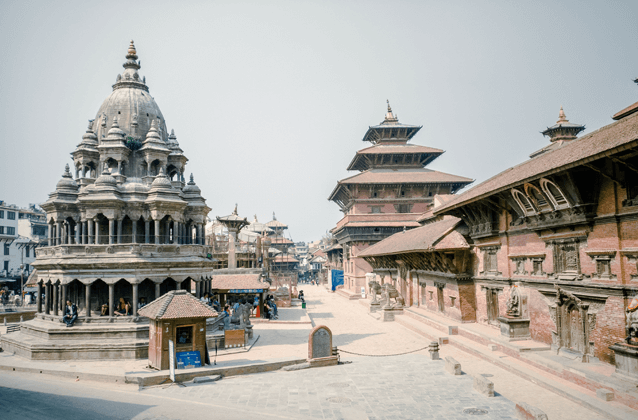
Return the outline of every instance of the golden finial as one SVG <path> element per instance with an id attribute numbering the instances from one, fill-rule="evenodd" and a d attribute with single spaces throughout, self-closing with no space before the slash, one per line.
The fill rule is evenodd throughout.
<path id="1" fill-rule="evenodd" d="M 133 55 L 136 54 L 136 50 L 134 45 L 134 41 L 132 40 L 131 39 L 130 44 L 128 49 L 128 53 Z"/>
<path id="2" fill-rule="evenodd" d="M 560 108 L 559 115 L 559 119 L 557 122 L 557 124 L 563 123 L 567 123 L 569 122 L 567 119 L 562 106 Z"/>
<path id="3" fill-rule="evenodd" d="M 238 215 L 237 203 L 236 202 L 234 210 L 232 214 L 234 215 Z"/>

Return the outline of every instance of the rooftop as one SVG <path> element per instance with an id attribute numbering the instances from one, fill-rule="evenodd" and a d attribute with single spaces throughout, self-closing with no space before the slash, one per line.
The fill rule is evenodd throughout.
<path id="1" fill-rule="evenodd" d="M 261 274 L 247 273 L 245 274 L 214 274 L 211 283 L 211 289 L 224 290 L 238 289 L 242 290 L 255 289 L 266 289 L 270 286 L 264 283 L 260 280 Z"/>
<path id="2" fill-rule="evenodd" d="M 175 290 L 167 293 L 143 307 L 139 309 L 138 314 L 151 319 L 176 319 L 200 317 L 205 318 L 216 317 L 218 313 L 200 301 L 186 290 Z"/>

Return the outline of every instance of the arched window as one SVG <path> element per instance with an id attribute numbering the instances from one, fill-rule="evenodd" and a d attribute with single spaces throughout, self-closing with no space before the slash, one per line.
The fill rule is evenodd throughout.
<path id="1" fill-rule="evenodd" d="M 525 184 L 524 187 L 528 197 L 532 199 L 536 206 L 541 211 L 552 211 L 552 206 L 548 202 L 544 194 L 535 186 L 531 184 Z"/>
<path id="2" fill-rule="evenodd" d="M 545 193 L 556 209 L 566 208 L 570 207 L 569 203 L 565 196 L 557 185 L 551 181 L 547 179 L 543 178 L 540 182 L 541 187 Z"/>
<path id="3" fill-rule="evenodd" d="M 527 196 L 520 191 L 516 189 L 512 189 L 511 192 L 515 200 L 523 211 L 526 216 L 534 215 L 536 212 L 532 204 Z"/>

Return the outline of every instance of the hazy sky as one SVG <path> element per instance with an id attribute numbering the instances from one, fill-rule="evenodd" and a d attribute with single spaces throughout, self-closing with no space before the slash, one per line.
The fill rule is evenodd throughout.
<path id="1" fill-rule="evenodd" d="M 150 1 L 66 2 L 0 0 L 0 199 L 23 206 L 44 202 L 57 183 L 75 148 L 122 69 L 129 40 L 134 39 L 148 86 L 189 160 L 185 174 L 193 173 L 211 210 L 210 217 L 229 214 L 238 202 L 240 215 L 267 223 L 275 210 L 277 218 L 290 226 L 290 235 L 295 242 L 317 240 L 342 217 L 337 205 L 327 200 L 338 179 L 354 174 L 345 170 L 356 150 L 369 146 L 361 141 L 368 127 L 382 121 L 388 99 L 401 122 L 424 126 L 412 142 L 447 150 L 428 167 L 482 181 L 517 163 L 549 142 L 539 132 L 555 123 L 561 104 L 571 122 L 585 124 L 589 132 L 612 122 L 611 115 L 638 100 L 638 88 L 632 81 L 638 74 L 638 2 L 634 1 L 319 1 Z"/>

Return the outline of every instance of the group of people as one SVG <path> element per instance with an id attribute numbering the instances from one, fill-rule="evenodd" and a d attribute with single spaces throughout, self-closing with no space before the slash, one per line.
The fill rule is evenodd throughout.
<path id="1" fill-rule="evenodd" d="M 277 306 L 274 299 L 273 295 L 268 295 L 265 300 L 264 303 L 263 310 L 263 314 L 264 318 L 269 319 L 278 319 L 278 313 Z"/>
<path id="2" fill-rule="evenodd" d="M 130 301 L 121 297 L 120 297 L 118 302 L 115 303 L 113 310 L 113 315 L 118 316 L 128 316 L 132 315 L 132 307 Z M 109 316 L 109 305 L 105 303 L 101 307 L 101 316 Z M 145 298 L 140 298 L 138 305 L 138 309 L 146 305 Z"/>
<path id="3" fill-rule="evenodd" d="M 212 296 L 208 294 L 210 293 L 205 293 L 203 297 L 200 298 L 200 300 L 217 311 L 218 313 L 221 312 L 221 308 L 220 304 L 216 295 L 211 297 Z"/>

